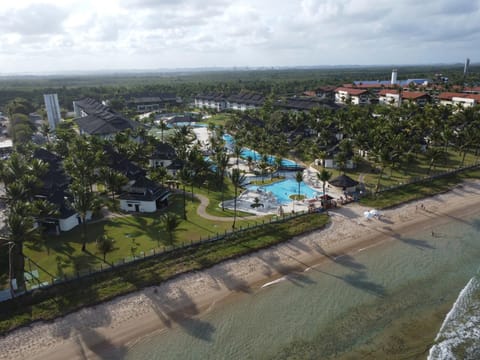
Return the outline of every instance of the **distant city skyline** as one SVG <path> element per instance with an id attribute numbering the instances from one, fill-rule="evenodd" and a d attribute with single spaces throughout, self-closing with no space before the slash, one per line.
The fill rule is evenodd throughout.
<path id="1" fill-rule="evenodd" d="M 408 64 L 463 63 L 467 57 L 475 64 L 480 58 L 480 50 L 476 44 L 480 43 L 480 0 L 406 0 L 395 2 L 383 0 L 303 0 L 298 2 L 282 0 L 241 0 L 234 2 L 223 0 L 61 0 L 18 0 L 5 3 L 0 9 L 0 74 L 25 73 L 30 74 L 127 70 L 146 70 L 182 68 L 327 66 L 332 65 L 382 65 L 396 67 Z"/>

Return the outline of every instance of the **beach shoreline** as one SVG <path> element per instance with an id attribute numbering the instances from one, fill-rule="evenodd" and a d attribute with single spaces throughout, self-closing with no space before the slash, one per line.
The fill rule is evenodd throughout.
<path id="1" fill-rule="evenodd" d="M 432 238 L 442 234 L 435 234 L 435 227 L 446 222 L 461 221 L 470 214 L 478 213 L 480 202 L 480 180 L 470 180 L 443 194 L 398 206 L 384 211 L 382 218 L 368 220 L 362 215 L 366 208 L 355 203 L 331 212 L 332 221 L 326 228 L 296 237 L 284 243 L 236 259 L 223 262 L 205 270 L 184 274 L 158 285 L 92 307 L 86 308 L 51 322 L 37 322 L 29 326 L 18 329 L 0 338 L 0 346 L 4 350 L 0 355 L 0 359 L 87 359 L 120 358 L 136 340 L 153 332 L 187 323 L 203 312 L 212 310 L 221 301 L 235 301 L 238 295 L 247 296 L 261 290 L 263 285 L 275 286 L 275 281 L 295 271 L 304 271 L 325 261 L 339 261 L 344 254 L 352 254 L 389 241 L 401 241 L 408 234 L 423 231 L 432 231 Z"/>

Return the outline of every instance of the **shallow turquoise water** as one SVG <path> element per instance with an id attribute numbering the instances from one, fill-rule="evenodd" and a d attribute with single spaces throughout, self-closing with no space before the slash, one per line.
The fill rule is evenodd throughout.
<path id="1" fill-rule="evenodd" d="M 251 149 L 243 148 L 240 156 L 244 159 L 248 159 L 250 156 L 254 162 L 261 160 L 261 155 L 256 151 Z M 229 134 L 224 134 L 223 137 L 229 147 L 231 148 L 235 142 L 234 138 Z M 287 166 L 293 167 L 299 165 L 294 161 L 283 158 L 281 162 L 281 166 Z M 267 162 L 271 165 L 275 164 L 276 157 L 268 154 L 267 158 Z"/>
<path id="2" fill-rule="evenodd" d="M 285 180 L 273 183 L 268 185 L 262 186 L 256 186 L 252 185 L 247 187 L 247 189 L 256 191 L 259 188 L 266 192 L 272 192 L 275 196 L 280 204 L 286 204 L 291 202 L 290 195 L 298 195 L 298 182 L 294 179 L 285 179 Z M 302 181 L 300 184 L 300 194 L 304 196 L 309 199 L 314 198 L 318 194 L 322 194 L 311 188 Z"/>
<path id="3" fill-rule="evenodd" d="M 335 358 L 346 352 L 353 353 L 359 348 L 368 344 L 394 321 L 403 318 L 407 319 L 438 307 L 451 306 L 460 291 L 476 272 L 480 263 L 480 213 L 477 219 L 452 219 L 451 223 L 436 228 L 434 238 L 430 228 L 412 237 L 398 235 L 395 239 L 315 267 L 307 272 L 289 275 L 285 280 L 265 288 L 251 290 L 232 301 L 217 306 L 211 311 L 198 317 L 182 320 L 169 330 L 144 338 L 129 350 L 126 359 L 319 359 Z"/>

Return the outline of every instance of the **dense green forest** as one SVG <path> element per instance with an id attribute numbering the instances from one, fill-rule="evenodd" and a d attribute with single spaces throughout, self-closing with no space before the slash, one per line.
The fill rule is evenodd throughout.
<path id="1" fill-rule="evenodd" d="M 51 92 L 59 95 L 60 106 L 68 110 L 72 110 L 72 101 L 86 96 L 102 99 L 122 99 L 138 95 L 152 95 L 160 93 L 175 93 L 187 102 L 198 93 L 212 91 L 224 92 L 228 94 L 244 90 L 258 91 L 265 94 L 273 92 L 278 95 L 291 95 L 323 85 L 339 85 L 357 80 L 389 80 L 392 66 L 342 68 L 344 67 L 246 70 L 191 71 L 159 73 L 152 72 L 87 75 L 17 76 L 0 76 L 0 108 L 13 99 L 19 97 L 27 99 L 40 107 L 43 103 L 42 94 Z M 399 79 L 416 78 L 432 78 L 436 74 L 440 73 L 449 78 L 451 84 L 461 84 L 472 85 L 480 83 L 480 65 L 472 65 L 467 79 L 463 80 L 463 64 L 451 65 L 406 66 L 398 67 Z"/>

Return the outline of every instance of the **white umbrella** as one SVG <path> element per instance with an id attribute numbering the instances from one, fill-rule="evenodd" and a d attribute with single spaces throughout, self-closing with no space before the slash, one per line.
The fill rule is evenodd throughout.
<path id="1" fill-rule="evenodd" d="M 369 213 L 373 216 L 379 216 L 380 214 L 378 210 L 374 209 L 371 209 Z"/>
<path id="2" fill-rule="evenodd" d="M 364 213 L 364 217 L 368 219 L 369 219 L 374 215 L 369 212 L 369 211 L 365 211 Z"/>

